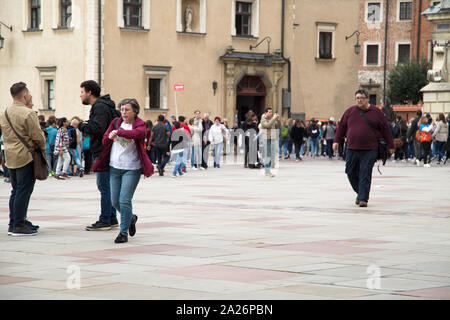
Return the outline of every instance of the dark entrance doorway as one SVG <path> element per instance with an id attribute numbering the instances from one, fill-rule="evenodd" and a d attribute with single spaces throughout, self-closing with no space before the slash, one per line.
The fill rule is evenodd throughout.
<path id="1" fill-rule="evenodd" d="M 236 108 L 237 106 L 239 124 L 243 121 L 245 121 L 245 114 L 250 110 L 256 113 L 259 121 L 265 108 L 266 88 L 262 81 L 260 77 L 256 76 L 245 76 L 240 82 L 237 87 Z"/>

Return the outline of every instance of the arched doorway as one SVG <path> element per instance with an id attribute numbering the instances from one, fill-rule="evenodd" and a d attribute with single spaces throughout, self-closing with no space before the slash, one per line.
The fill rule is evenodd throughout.
<path id="1" fill-rule="evenodd" d="M 237 86 L 236 91 L 236 107 L 238 111 L 238 116 L 239 124 L 243 121 L 245 121 L 245 115 L 249 110 L 253 110 L 257 114 L 259 121 L 265 107 L 266 93 L 266 88 L 260 77 L 256 76 L 244 76 Z"/>

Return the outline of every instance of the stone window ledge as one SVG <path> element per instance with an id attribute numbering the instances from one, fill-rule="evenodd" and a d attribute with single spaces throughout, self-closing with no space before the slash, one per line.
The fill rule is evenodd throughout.
<path id="1" fill-rule="evenodd" d="M 74 31 L 74 27 L 62 27 L 60 26 L 56 28 L 51 28 L 55 31 Z"/>
<path id="2" fill-rule="evenodd" d="M 144 32 L 148 32 L 151 30 L 149 29 L 134 27 L 120 27 L 120 30 L 123 31 L 129 31 Z"/>
<path id="3" fill-rule="evenodd" d="M 177 31 L 178 34 L 183 35 L 201 36 L 205 36 L 206 34 L 207 33 L 193 32 L 187 32 Z"/>
<path id="4" fill-rule="evenodd" d="M 316 62 L 335 62 L 336 60 L 336 58 L 321 58 L 315 57 Z"/>
<path id="5" fill-rule="evenodd" d="M 22 30 L 23 33 L 38 33 L 43 32 L 43 29 L 29 29 L 25 30 Z"/>
<path id="6" fill-rule="evenodd" d="M 250 36 L 238 35 L 232 36 L 233 39 L 237 39 L 250 40 L 256 40 L 260 39 L 258 37 Z"/>

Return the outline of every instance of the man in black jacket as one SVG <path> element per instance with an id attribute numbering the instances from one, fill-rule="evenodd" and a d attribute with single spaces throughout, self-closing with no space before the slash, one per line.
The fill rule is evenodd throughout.
<path id="1" fill-rule="evenodd" d="M 205 155 L 205 149 L 210 145 L 210 141 L 208 141 L 208 139 L 209 129 L 212 127 L 213 123 L 209 118 L 209 114 L 205 112 L 204 117 L 202 121 L 203 130 L 202 131 L 202 163 L 201 168 L 203 169 L 207 169 L 208 167 L 207 163 L 208 161 L 208 157 L 209 149 L 208 147 L 208 151 Z"/>
<path id="2" fill-rule="evenodd" d="M 422 112 L 423 111 L 419 110 L 416 112 L 417 117 L 411 121 L 411 126 L 408 131 L 407 134 L 407 142 L 414 141 L 414 145 L 415 159 L 419 159 L 421 158 L 421 154 L 420 153 L 421 147 L 420 142 L 415 139 L 416 132 L 418 129 L 418 123 L 419 121 L 422 116 Z"/>
<path id="3" fill-rule="evenodd" d="M 80 84 L 81 92 L 80 97 L 83 104 L 92 106 L 90 111 L 89 122 L 79 123 L 79 130 L 84 134 L 90 136 L 90 149 L 95 162 L 98 157 L 103 150 L 102 140 L 103 136 L 113 119 L 120 116 L 120 112 L 115 109 L 115 103 L 111 100 L 109 95 L 100 96 L 101 89 L 97 83 L 92 80 L 88 80 Z M 101 196 L 101 213 L 98 222 L 86 227 L 87 231 L 109 230 L 113 227 L 118 227 L 118 222 L 116 215 L 116 211 L 111 204 L 110 183 L 110 179 L 109 172 L 96 172 L 97 180 L 97 186 Z"/>

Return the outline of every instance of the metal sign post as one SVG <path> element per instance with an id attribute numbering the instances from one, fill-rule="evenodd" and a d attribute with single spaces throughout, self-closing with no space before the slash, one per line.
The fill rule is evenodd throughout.
<path id="1" fill-rule="evenodd" d="M 184 91 L 184 85 L 179 85 L 175 84 L 174 87 L 174 92 L 175 90 L 174 96 L 176 111 L 176 116 L 178 120 L 178 110 L 176 96 L 176 92 L 179 91 Z"/>

